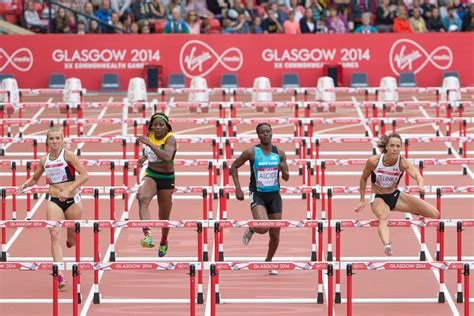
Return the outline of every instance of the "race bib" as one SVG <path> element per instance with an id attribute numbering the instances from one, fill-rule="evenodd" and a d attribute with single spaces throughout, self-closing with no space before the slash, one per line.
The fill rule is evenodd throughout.
<path id="1" fill-rule="evenodd" d="M 274 186 L 278 184 L 278 168 L 260 168 L 256 170 L 258 175 L 257 180 L 257 185 L 260 186 Z"/>

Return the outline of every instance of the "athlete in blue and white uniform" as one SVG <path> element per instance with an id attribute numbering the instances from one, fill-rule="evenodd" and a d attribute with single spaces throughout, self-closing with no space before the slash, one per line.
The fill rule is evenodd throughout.
<path id="1" fill-rule="evenodd" d="M 233 163 L 230 170 L 236 189 L 236 197 L 239 201 L 244 199 L 244 195 L 239 182 L 238 169 L 249 160 L 251 173 L 249 189 L 250 193 L 249 197 L 252 214 L 254 219 L 259 220 L 282 220 L 282 200 L 280 194 L 280 173 L 283 180 L 288 181 L 289 177 L 288 166 L 286 162 L 286 155 L 284 151 L 272 145 L 272 129 L 270 125 L 266 123 L 258 124 L 256 129 L 260 144 L 249 148 L 243 152 Z M 270 238 L 269 246 L 266 261 L 271 261 L 278 247 L 280 230 L 279 228 L 248 228 L 243 235 L 243 244 L 247 246 L 254 233 L 263 234 L 269 232 Z M 270 274 L 277 274 L 277 271 L 271 269 Z"/>
<path id="2" fill-rule="evenodd" d="M 439 213 L 436 208 L 423 200 L 413 196 L 409 195 L 398 190 L 398 183 L 406 171 L 412 178 L 416 180 L 420 193 L 424 195 L 424 188 L 423 179 L 420 173 L 411 163 L 400 154 L 402 147 L 402 140 L 399 134 L 394 133 L 380 138 L 378 146 L 381 150 L 382 154 L 373 156 L 368 159 L 360 179 L 360 203 L 354 211 L 358 212 L 362 211 L 366 205 L 365 194 L 367 183 L 367 179 L 371 177 L 372 187 L 371 185 L 372 195 L 370 201 L 373 213 L 376 215 L 379 221 L 378 230 L 379 235 L 384 245 L 384 250 L 387 255 L 392 255 L 392 246 L 390 241 L 388 223 L 390 211 L 397 211 L 434 219 L 439 217 Z"/>

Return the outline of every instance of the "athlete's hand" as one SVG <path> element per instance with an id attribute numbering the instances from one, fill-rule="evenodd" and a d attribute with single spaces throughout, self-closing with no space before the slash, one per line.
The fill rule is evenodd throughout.
<path id="1" fill-rule="evenodd" d="M 423 185 L 419 185 L 418 187 L 420 196 L 424 197 L 425 195 L 425 190 Z"/>
<path id="2" fill-rule="evenodd" d="M 367 203 L 365 200 L 364 201 L 360 201 L 359 205 L 353 210 L 357 213 L 363 210 L 365 207 Z"/>
<path id="3" fill-rule="evenodd" d="M 243 201 L 244 199 L 244 194 L 241 188 L 236 188 L 236 196 L 237 200 Z"/>
<path id="4" fill-rule="evenodd" d="M 64 190 L 59 194 L 58 199 L 63 202 L 67 200 L 68 199 L 70 195 L 70 191 L 68 190 Z"/>
<path id="5" fill-rule="evenodd" d="M 19 194 L 23 192 L 26 188 L 26 183 L 23 183 L 23 184 L 19 186 L 17 190 L 17 194 Z"/>
<path id="6" fill-rule="evenodd" d="M 278 166 L 280 172 L 281 171 L 288 170 L 288 164 L 285 162 L 280 162 Z"/>
<path id="7" fill-rule="evenodd" d="M 149 137 L 141 136 L 137 136 L 136 138 L 137 140 L 145 145 L 149 146 L 151 143 L 149 139 L 147 138 Z"/>
<path id="8" fill-rule="evenodd" d="M 144 162 L 146 161 L 146 157 L 142 157 L 138 159 L 137 162 L 137 163 L 139 167 L 143 167 Z"/>

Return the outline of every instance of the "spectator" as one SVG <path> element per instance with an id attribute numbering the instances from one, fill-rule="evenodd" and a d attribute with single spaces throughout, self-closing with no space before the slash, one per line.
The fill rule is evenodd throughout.
<path id="1" fill-rule="evenodd" d="M 462 21 L 464 17 L 468 11 L 468 9 L 465 3 L 461 2 L 461 0 L 453 0 L 453 2 L 452 6 L 456 9 L 456 13 L 461 21 Z"/>
<path id="2" fill-rule="evenodd" d="M 359 25 L 362 23 L 362 14 L 365 12 L 371 12 L 372 8 L 371 7 L 371 0 L 352 0 L 350 1 L 351 5 L 351 21 L 353 21 L 357 27 Z M 347 21 L 347 17 L 346 15 L 345 21 Z"/>
<path id="3" fill-rule="evenodd" d="M 34 4 L 32 0 L 30 0 L 26 2 L 26 8 L 24 14 L 25 21 L 28 28 L 33 28 L 38 29 L 41 33 L 45 33 L 47 32 L 47 28 L 46 27 L 41 21 L 37 12 L 34 8 Z"/>
<path id="4" fill-rule="evenodd" d="M 95 13 L 95 15 L 97 18 L 105 23 L 109 24 L 110 23 L 110 19 L 112 12 L 111 8 L 110 7 L 110 0 L 102 0 L 102 5 L 100 9 Z M 101 30 L 103 29 L 102 25 L 101 27 L 100 26 Z"/>
<path id="5" fill-rule="evenodd" d="M 162 0 L 152 0 L 149 4 L 150 14 L 152 19 L 156 19 L 157 20 L 162 19 L 166 19 L 166 11 L 164 6 L 161 1 Z"/>
<path id="6" fill-rule="evenodd" d="M 282 27 L 277 18 L 273 9 L 269 8 L 268 10 L 267 8 L 267 14 L 266 18 L 262 21 L 262 26 L 261 24 L 264 33 L 266 34 L 270 33 L 281 33 L 282 31 Z"/>
<path id="7" fill-rule="evenodd" d="M 235 21 L 236 21 L 239 15 L 245 13 L 245 9 L 243 5 L 241 0 L 233 0 L 234 3 L 227 12 L 227 16 L 230 20 Z"/>
<path id="8" fill-rule="evenodd" d="M 98 22 L 95 20 L 90 20 L 90 22 L 88 28 L 88 34 L 97 34 L 101 33 Z"/>
<path id="9" fill-rule="evenodd" d="M 59 8 L 56 15 L 55 19 L 53 21 L 53 28 L 55 31 L 55 33 L 70 33 L 70 26 L 69 19 L 64 8 Z"/>
<path id="10" fill-rule="evenodd" d="M 413 33 L 413 31 L 407 19 L 407 13 L 406 9 L 402 6 L 400 6 L 399 9 L 399 15 L 398 17 L 394 19 L 394 26 L 393 28 L 394 32 L 399 33 Z"/>
<path id="11" fill-rule="evenodd" d="M 170 19 L 172 15 L 173 10 L 177 7 L 179 10 L 181 15 L 184 15 L 186 12 L 184 6 L 181 1 L 183 0 L 171 0 L 168 4 L 167 9 L 168 19 Z"/>
<path id="12" fill-rule="evenodd" d="M 130 34 L 138 34 L 139 30 L 139 26 L 138 23 L 134 22 L 133 22 L 130 27 Z"/>
<path id="13" fill-rule="evenodd" d="M 474 4 L 470 4 L 469 9 L 469 11 L 465 14 L 462 25 L 462 30 L 465 31 L 471 32 L 474 31 Z"/>
<path id="14" fill-rule="evenodd" d="M 150 30 L 149 23 L 150 22 L 147 21 L 143 22 L 143 23 L 140 28 L 140 33 L 143 34 L 150 34 Z"/>
<path id="15" fill-rule="evenodd" d="M 412 12 L 416 9 L 418 9 L 420 15 L 422 16 L 424 15 L 424 11 L 420 4 L 420 0 L 413 0 L 413 1 L 412 5 L 408 11 L 408 16 L 411 17 L 415 14 Z"/>
<path id="16" fill-rule="evenodd" d="M 122 25 L 123 32 L 128 33 L 132 32 L 131 31 L 132 19 L 131 14 L 125 12 L 120 18 L 119 20 Z"/>
<path id="17" fill-rule="evenodd" d="M 307 8 L 305 14 L 304 19 L 303 17 L 300 21 L 300 29 L 301 33 L 316 33 L 317 31 L 317 22 L 314 20 L 313 15 L 313 11 L 311 8 Z"/>
<path id="18" fill-rule="evenodd" d="M 263 34 L 264 32 L 263 28 L 262 27 L 262 21 L 260 17 L 255 17 L 255 18 L 252 22 L 251 29 L 251 33 L 256 34 Z"/>
<path id="19" fill-rule="evenodd" d="M 328 27 L 329 33 L 340 33 L 338 34 L 348 33 L 349 31 L 347 23 L 345 19 L 342 15 L 338 14 L 336 8 L 332 7 L 329 12 L 329 17 L 326 23 L 327 27 Z"/>
<path id="20" fill-rule="evenodd" d="M 181 15 L 179 7 L 175 7 L 172 12 L 172 17 L 167 23 L 165 26 L 163 33 L 183 33 L 188 34 L 190 33 L 189 28 L 185 21 L 181 19 Z"/>
<path id="21" fill-rule="evenodd" d="M 240 13 L 237 19 L 238 20 L 233 23 L 233 27 L 236 34 L 249 34 L 250 32 L 250 27 L 247 21 L 245 13 Z"/>
<path id="22" fill-rule="evenodd" d="M 106 31 L 108 33 L 122 33 L 122 25 L 120 21 L 119 13 L 115 12 L 113 12 L 111 16 L 111 18 L 110 25 L 113 27 L 108 27 Z"/>
<path id="23" fill-rule="evenodd" d="M 78 20 L 77 27 L 77 34 L 80 35 L 85 35 L 86 33 L 86 29 L 85 22 L 82 20 Z"/>
<path id="24" fill-rule="evenodd" d="M 190 34 L 200 34 L 200 25 L 197 14 L 195 11 L 191 11 L 187 14 L 186 19 L 186 23 L 188 24 L 189 28 Z"/>
<path id="25" fill-rule="evenodd" d="M 84 22 L 86 34 L 88 31 L 91 19 L 90 17 L 93 17 L 95 18 L 94 11 L 92 3 L 88 2 L 86 2 L 83 7 L 83 9 L 82 11 L 85 15 L 90 16 L 88 17 L 83 17 L 85 16 L 80 15 L 78 16 L 78 20 Z"/>
<path id="26" fill-rule="evenodd" d="M 390 0 L 382 0 L 379 7 L 377 7 L 376 14 L 376 25 L 379 32 L 392 32 L 393 28 L 393 22 L 398 12 L 397 7 L 394 5 L 390 4 Z"/>
<path id="27" fill-rule="evenodd" d="M 448 13 L 446 17 L 442 19 L 442 22 L 444 27 L 446 31 L 452 32 L 461 31 L 462 29 L 462 22 L 461 20 L 456 13 L 456 9 L 453 7 L 449 7 L 448 9 Z"/>
<path id="28" fill-rule="evenodd" d="M 329 31 L 326 25 L 326 19 L 323 17 L 317 21 L 316 32 L 316 33 L 325 34 L 329 33 Z"/>
<path id="29" fill-rule="evenodd" d="M 255 18 L 260 17 L 260 15 L 258 11 L 254 6 L 253 0 L 246 0 L 245 12 L 247 19 L 247 20 L 250 24 Z"/>
<path id="30" fill-rule="evenodd" d="M 430 1 L 432 0 L 424 0 L 422 4 L 420 6 L 422 9 L 423 14 L 422 15 L 425 20 L 426 22 L 430 16 L 428 16 L 430 12 L 432 12 L 435 7 Z"/>
<path id="31" fill-rule="evenodd" d="M 119 18 L 120 17 L 125 13 L 131 13 L 131 7 L 130 9 L 131 4 L 131 0 L 111 0 L 111 5 L 113 12 L 115 12 L 119 14 Z"/>
<path id="32" fill-rule="evenodd" d="M 305 8 L 301 5 L 300 4 L 298 0 L 290 0 L 290 5 L 289 10 L 290 10 L 289 16 L 292 10 L 294 13 L 294 18 L 296 22 L 299 22 L 301 18 L 303 18 L 305 14 Z M 314 2 L 317 3 L 317 1 Z"/>
<path id="33" fill-rule="evenodd" d="M 135 18 L 135 20 L 140 26 L 147 21 L 147 22 L 152 19 L 152 14 L 149 7 L 148 3 L 144 0 L 136 0 L 132 5 L 132 11 Z"/>
<path id="34" fill-rule="evenodd" d="M 70 29 L 72 33 L 75 33 L 76 31 L 76 19 L 77 15 L 75 12 L 68 10 L 67 13 L 70 25 Z M 80 10 L 79 6 L 77 1 L 73 1 L 72 3 L 71 1 L 70 8 L 73 10 L 79 12 Z"/>
<path id="35" fill-rule="evenodd" d="M 195 11 L 199 17 L 212 17 L 213 13 L 207 9 L 206 2 L 205 0 L 187 0 L 186 3 L 185 12 L 186 14 L 190 12 L 191 11 Z"/>
<path id="36" fill-rule="evenodd" d="M 433 32 L 445 32 L 445 31 L 440 15 L 438 7 L 434 7 L 430 13 L 431 17 L 426 21 L 426 26 L 428 31 Z"/>
<path id="37" fill-rule="evenodd" d="M 362 14 L 362 25 L 358 27 L 355 31 L 355 33 L 361 33 L 365 34 L 376 33 L 378 32 L 377 28 L 371 25 L 370 26 L 371 14 L 372 13 L 366 12 Z"/>
<path id="38" fill-rule="evenodd" d="M 200 29 L 200 34 L 209 34 L 210 29 L 211 27 L 208 19 L 204 19 L 206 20 L 202 21 Z"/>
<path id="39" fill-rule="evenodd" d="M 222 22 L 222 34 L 234 34 L 235 32 L 232 26 L 232 21 L 230 19 L 224 18 Z"/>
<path id="40" fill-rule="evenodd" d="M 299 34 L 301 33 L 299 20 L 298 22 L 296 19 L 296 15 L 294 11 L 290 11 L 289 14 L 289 18 L 288 20 L 284 22 L 284 29 L 286 34 Z"/>
<path id="41" fill-rule="evenodd" d="M 410 25 L 412 29 L 415 33 L 423 33 L 427 31 L 427 28 L 424 20 L 420 13 L 420 12 L 419 8 L 414 8 L 412 12 L 414 14 L 413 15 L 409 20 Z"/>
<path id="42" fill-rule="evenodd" d="M 313 11 L 313 20 L 318 21 L 325 17 L 327 13 L 328 3 L 323 0 L 311 0 L 307 7 L 312 9 Z"/>

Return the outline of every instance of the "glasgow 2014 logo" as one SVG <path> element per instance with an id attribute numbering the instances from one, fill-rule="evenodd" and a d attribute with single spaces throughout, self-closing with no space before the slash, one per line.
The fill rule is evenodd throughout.
<path id="1" fill-rule="evenodd" d="M 240 49 L 236 48 L 228 48 L 219 55 L 211 46 L 204 42 L 197 40 L 191 40 L 184 45 L 181 49 L 179 59 L 181 69 L 186 76 L 190 78 L 197 77 L 204 77 L 213 71 L 216 67 L 220 65 L 229 71 L 237 71 L 243 66 L 243 55 Z"/>
<path id="2" fill-rule="evenodd" d="M 429 53 L 420 45 L 415 41 L 407 39 L 401 39 L 394 42 L 390 50 L 389 59 L 391 68 L 394 73 L 398 75 L 402 72 L 411 72 L 418 73 L 430 63 L 440 70 L 446 70 L 452 65 L 453 59 L 453 55 L 451 49 L 446 46 L 440 46 L 436 48 Z"/>
<path id="3" fill-rule="evenodd" d="M 17 50 L 10 54 L 2 48 L 0 48 L 0 72 L 2 72 L 10 65 L 15 69 L 19 71 L 24 72 L 28 71 L 32 68 L 33 64 L 33 55 L 30 49 L 24 48 L 17 49 Z"/>

